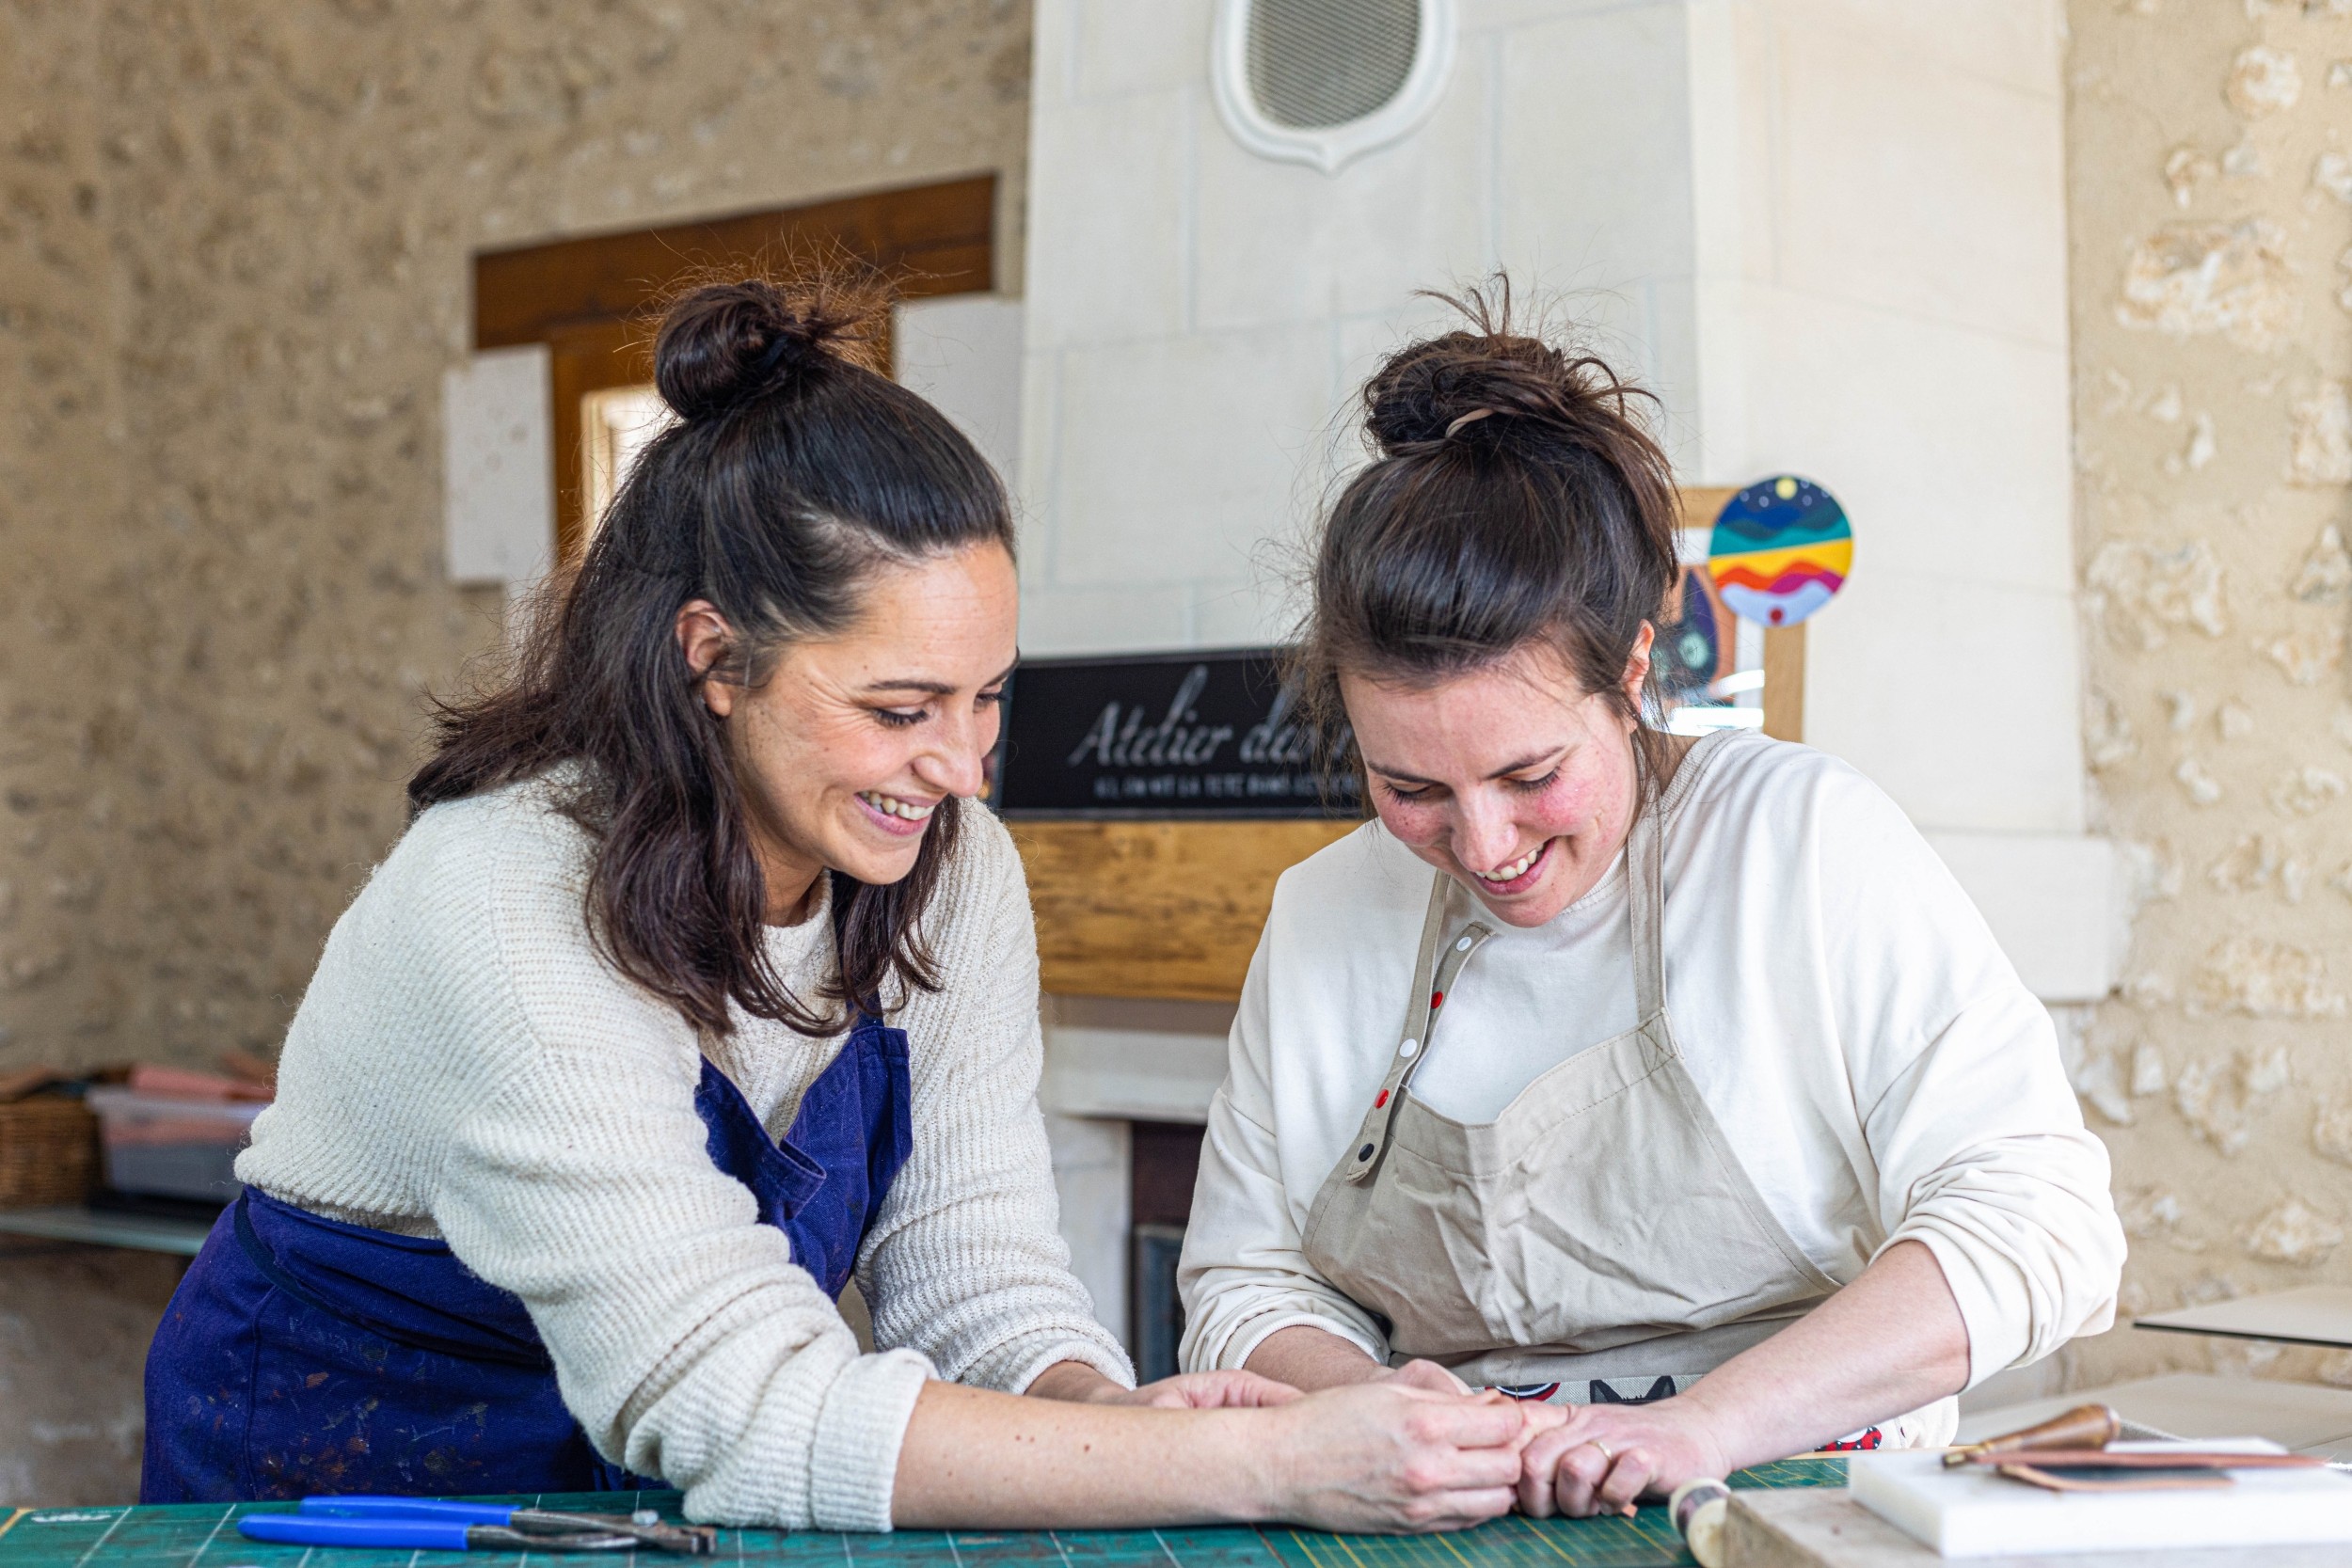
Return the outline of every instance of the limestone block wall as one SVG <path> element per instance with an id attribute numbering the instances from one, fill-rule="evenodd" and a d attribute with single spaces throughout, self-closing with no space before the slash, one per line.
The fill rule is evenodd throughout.
<path id="1" fill-rule="evenodd" d="M 1429 119 L 1402 142 L 1372 151 L 1335 175 L 1252 154 L 1220 122 L 1208 76 L 1215 0 L 1155 0 L 1148 6 L 1042 0 L 1037 5 L 1023 481 L 1032 525 L 1024 564 L 1024 646 L 1036 654 L 1232 644 L 1283 636 L 1295 613 L 1284 592 L 1299 525 L 1332 478 L 1361 461 L 1345 402 L 1382 356 L 1415 329 L 1455 319 L 1414 292 L 1460 285 L 1507 262 L 1522 286 L 1557 300 L 1613 358 L 1665 395 L 1668 443 L 1689 448 L 1694 388 L 1692 176 L 1685 0 L 1471 0 L 1461 7 L 1453 72 Z"/>
<path id="2" fill-rule="evenodd" d="M 2124 1297 L 2127 1312 L 2352 1275 L 2352 712 L 2343 655 L 2352 587 L 2352 5 L 2343 0 L 2073 0 L 2068 115 L 2078 562 L 2087 614 L 2087 744 L 2098 827 L 2130 845 L 2139 900 L 2122 994 L 2096 1010 L 2078 1073 L 2092 1124 L 2108 1142 L 2133 1250 Z M 2352 1382 L 2352 1357 L 2121 1331 L 2075 1352 L 2078 1381 L 2173 1366 Z"/>
<path id="3" fill-rule="evenodd" d="M 404 825 L 400 793 L 425 725 L 424 701 L 498 641 L 496 591 L 451 589 L 442 572 L 440 377 L 469 349 L 469 257 L 476 248 L 722 214 L 995 169 L 1004 201 L 1004 280 L 1018 287 L 1030 10 L 1025 0 L 477 0 L 407 7 L 378 0 L 21 0 L 0 8 L 0 1066 L 141 1057 L 207 1063 L 224 1047 L 275 1049 L 333 919 Z M 0 1262 L 0 1501 L 119 1501 L 135 1492 L 139 1357 L 170 1280 L 127 1263 L 14 1257 Z"/>
<path id="4" fill-rule="evenodd" d="M 1710 482 L 1736 484 L 1783 468 L 1812 475 L 1836 491 L 1856 529 L 1855 570 L 1835 607 L 1807 626 L 1804 739 L 1861 768 L 1929 832 L 1972 834 L 1972 853 L 1947 851 L 1986 911 L 2034 901 L 2025 887 L 2066 879 L 2085 863 L 2067 451 L 2067 310 L 2061 19 L 2052 0 L 1986 0 L 1930 7 L 1891 0 L 1705 0 L 1691 7 L 1700 148 L 1699 420 Z M 2023 969 L 2053 944 L 2039 928 L 1995 926 Z M 2105 970 L 2042 996 L 2069 1000 L 2106 988 Z M 1979 855 L 2010 863 L 1990 881 L 1969 876 Z"/>

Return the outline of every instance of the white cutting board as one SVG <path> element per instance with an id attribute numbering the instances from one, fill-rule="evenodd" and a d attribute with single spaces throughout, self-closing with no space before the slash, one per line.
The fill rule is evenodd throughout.
<path id="1" fill-rule="evenodd" d="M 1944 1467 L 1939 1451 L 1912 1449 L 1855 1454 L 1850 1457 L 1849 1484 L 1854 1501 L 1947 1558 L 2297 1544 L 2352 1544 L 2352 1476 L 2327 1469 L 2241 1470 L 2229 1489 L 2059 1494 L 2011 1481 L 1980 1466 Z M 2239 1438 L 2188 1445 L 2201 1449 L 2279 1452 L 2277 1445 Z M 2185 1445 L 2118 1442 L 2114 1450 L 2159 1452 Z"/>
<path id="2" fill-rule="evenodd" d="M 2261 1295 L 2208 1304 L 2138 1318 L 2134 1327 L 2347 1348 L 2352 1348 L 2352 1287 L 2312 1286 Z"/>

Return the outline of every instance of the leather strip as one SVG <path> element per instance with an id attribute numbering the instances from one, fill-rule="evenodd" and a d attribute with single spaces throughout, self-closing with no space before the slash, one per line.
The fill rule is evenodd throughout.
<path id="1" fill-rule="evenodd" d="M 1395 1117 L 1404 1094 L 1429 1052 L 1435 1019 L 1434 997 L 1451 989 L 1465 964 L 1494 932 L 1483 923 L 1471 922 L 1449 946 L 1442 942 L 1456 882 L 1441 872 L 1435 877 L 1417 958 L 1412 991 L 1402 1036 L 1388 1070 L 1352 1146 L 1344 1170 L 1345 1180 L 1358 1186 L 1372 1179 L 1390 1142 Z"/>

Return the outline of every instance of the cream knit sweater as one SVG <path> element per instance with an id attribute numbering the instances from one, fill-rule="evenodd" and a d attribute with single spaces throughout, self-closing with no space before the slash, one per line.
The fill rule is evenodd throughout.
<path id="1" fill-rule="evenodd" d="M 362 1226 L 446 1239 L 469 1269 L 523 1299 L 554 1360 L 564 1400 L 604 1455 L 685 1488 L 694 1518 L 798 1528 L 888 1529 L 897 1451 L 919 1388 L 930 1375 L 1017 1392 L 1057 1361 L 1080 1360 L 1124 1383 L 1133 1372 L 1067 1267 L 1036 1089 L 1041 1069 L 1034 934 L 1022 868 L 1006 831 L 975 807 L 926 921 L 945 983 L 891 1016 L 910 1035 L 914 1146 L 861 1250 L 857 1274 L 882 1353 L 863 1356 L 834 1304 L 792 1259 L 785 1234 L 756 1221 L 751 1193 L 711 1165 L 693 1101 L 705 1052 L 779 1136 L 839 1044 L 744 1017 L 728 1039 L 708 1039 L 597 958 L 582 921 L 586 838 L 533 783 L 437 806 L 421 816 L 337 924 L 286 1040 L 277 1101 L 257 1119 L 238 1177 L 296 1206 Z M 830 915 L 822 907 L 803 925 L 769 931 L 775 967 L 799 994 L 812 995 L 834 962 Z"/>

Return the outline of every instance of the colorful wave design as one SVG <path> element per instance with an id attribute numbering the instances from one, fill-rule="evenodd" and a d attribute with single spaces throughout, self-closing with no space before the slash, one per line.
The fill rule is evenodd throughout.
<path id="1" fill-rule="evenodd" d="M 1851 527 L 1840 505 L 1825 488 L 1798 475 L 1782 474 L 1748 486 L 1737 493 L 1717 516 L 1709 555 L 1727 556 L 1760 549 L 1789 548 L 1851 538 Z"/>
<path id="2" fill-rule="evenodd" d="M 1776 594 L 1793 593 L 1804 584 L 1820 582 L 1834 593 L 1843 585 L 1843 574 L 1808 564 L 1796 566 L 1769 578 L 1737 566 L 1717 578 L 1718 593 L 1725 593 L 1735 587 L 1755 593 Z"/>
<path id="3" fill-rule="evenodd" d="M 1725 605 L 1737 615 L 1771 626 L 1792 626 L 1818 611 L 1841 588 L 1851 565 L 1851 538 L 1818 546 L 1757 551 L 1715 558 L 1709 562 L 1709 572 Z"/>
<path id="4" fill-rule="evenodd" d="M 1818 506 L 1802 510 L 1793 506 L 1777 506 L 1762 512 L 1746 511 L 1736 501 L 1718 517 L 1710 543 L 1710 553 L 1730 553 L 1745 549 L 1777 547 L 1851 538 L 1851 525 L 1837 502 L 1824 496 Z"/>
<path id="5" fill-rule="evenodd" d="M 1736 616 L 1775 627 L 1792 626 L 1812 616 L 1837 593 L 1851 569 L 1852 531 L 1840 504 L 1825 488 L 1808 480 L 1785 472 L 1741 489 L 1721 511 L 1709 540 L 1708 571 L 1723 605 Z"/>
<path id="6" fill-rule="evenodd" d="M 1835 580 L 1817 578 L 1801 580 L 1793 590 L 1786 592 L 1760 591 L 1742 584 L 1724 584 L 1720 591 L 1726 606 L 1742 618 L 1773 627 L 1792 626 L 1810 617 L 1829 602 L 1838 586 Z"/>
<path id="7" fill-rule="evenodd" d="M 1708 560 L 1708 574 L 1720 583 L 1727 573 L 1737 569 L 1767 581 L 1792 568 L 1808 565 L 1842 578 L 1850 574 L 1853 545 L 1850 538 L 1814 546 L 1796 546 L 1715 555 Z"/>

